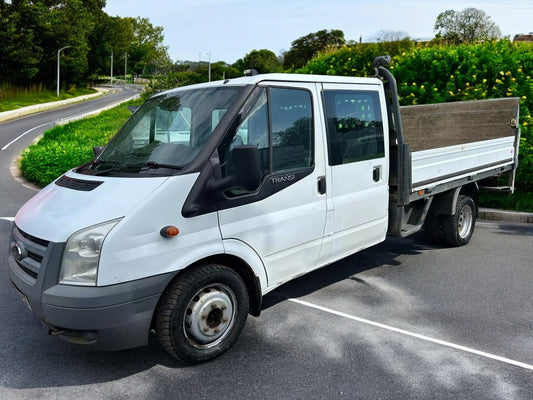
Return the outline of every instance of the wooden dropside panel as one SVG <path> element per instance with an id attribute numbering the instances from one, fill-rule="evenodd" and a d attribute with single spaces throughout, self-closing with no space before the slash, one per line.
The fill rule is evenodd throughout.
<path id="1" fill-rule="evenodd" d="M 417 151 L 475 142 L 509 136 L 515 136 L 517 131 L 519 98 L 503 98 L 499 99 L 480 100 L 409 106 L 400 107 L 405 142 L 410 144 L 411 151 Z"/>

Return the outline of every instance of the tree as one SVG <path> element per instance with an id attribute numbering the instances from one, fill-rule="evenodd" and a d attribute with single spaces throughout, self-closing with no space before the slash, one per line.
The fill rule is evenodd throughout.
<path id="1" fill-rule="evenodd" d="M 124 54 L 128 53 L 128 71 L 135 73 L 152 73 L 169 69 L 171 65 L 166 48 L 163 44 L 163 27 L 155 27 L 145 18 L 131 18 L 109 17 L 103 10 L 106 0 L 14 0 L 7 2 L 0 0 L 0 69 L 1 73 L 0 82 L 22 87 L 26 87 L 36 84 L 51 88 L 56 84 L 57 53 L 60 48 L 67 47 L 61 54 L 61 83 L 67 87 L 73 84 L 82 86 L 88 81 L 89 75 L 109 74 L 110 68 L 110 54 L 114 52 L 114 60 L 118 71 L 123 71 Z"/>
<path id="2" fill-rule="evenodd" d="M 49 87 L 54 87 L 56 82 L 57 51 L 62 47 L 69 46 L 61 56 L 61 66 L 64 72 L 62 82 L 68 84 L 77 84 L 84 83 L 88 74 L 87 57 L 89 50 L 87 39 L 94 26 L 96 14 L 102 13 L 101 8 L 104 2 L 97 0 L 88 1 L 76 0 L 15 0 L 10 3 L 0 2 L 0 39 L 2 43 L 0 54 L 0 67 L 2 71 L 2 81 L 22 86 L 26 86 L 37 83 L 41 83 Z"/>
<path id="3" fill-rule="evenodd" d="M 34 79 L 39 72 L 39 65 L 42 55 L 43 49 L 36 44 L 37 29 L 38 23 L 38 14 L 34 7 L 30 7 L 26 2 L 20 2 L 14 5 L 4 2 L 0 2 L 0 44 L 0 71 L 2 71 L 2 77 L 0 83 L 25 84 Z"/>
<path id="4" fill-rule="evenodd" d="M 115 66 L 123 65 L 124 58 L 124 54 L 130 51 L 131 44 L 134 40 L 133 26 L 128 19 L 117 17 L 111 17 L 104 13 L 98 17 L 95 27 L 88 39 L 91 50 L 88 55 L 89 69 L 93 76 L 104 75 L 109 75 L 110 71 L 111 55 L 113 51 Z"/>
<path id="5" fill-rule="evenodd" d="M 436 39 L 441 39 L 451 44 L 470 43 L 482 40 L 489 40 L 501 37 L 501 32 L 499 28 L 484 11 L 474 8 L 467 8 L 460 12 L 449 10 L 443 12 L 438 15 L 434 27 L 434 31 L 437 31 Z"/>
<path id="6" fill-rule="evenodd" d="M 409 39 L 409 36 L 407 32 L 401 31 L 384 30 L 380 30 L 374 35 L 374 39 L 378 42 L 390 42 L 401 41 L 405 39 Z"/>
<path id="7" fill-rule="evenodd" d="M 309 61 L 321 51 L 331 48 L 337 49 L 346 43 L 343 31 L 339 30 L 321 30 L 299 38 L 292 42 L 290 50 L 284 54 L 284 62 L 283 64 L 286 69 L 295 69 L 303 67 Z"/>
<path id="8" fill-rule="evenodd" d="M 163 28 L 158 26 L 153 26 L 147 18 L 136 17 L 138 18 L 127 18 L 130 22 L 133 28 L 133 41 L 131 44 L 128 56 L 131 64 L 131 72 L 138 74 L 152 74 L 171 69 L 172 63 L 167 52 L 167 47 L 163 45 L 164 37 Z"/>
<path id="9" fill-rule="evenodd" d="M 242 59 L 237 60 L 232 66 L 239 71 L 241 75 L 244 70 L 251 69 L 256 69 L 259 73 L 263 73 L 282 72 L 282 66 L 276 55 L 272 51 L 265 49 L 260 50 L 253 50 L 249 53 Z"/>

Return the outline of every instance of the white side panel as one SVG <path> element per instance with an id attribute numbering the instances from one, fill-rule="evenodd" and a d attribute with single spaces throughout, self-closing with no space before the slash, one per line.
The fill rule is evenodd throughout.
<path id="1" fill-rule="evenodd" d="M 267 268 L 269 285 L 275 285 L 302 271 L 315 266 L 319 254 L 325 219 L 325 198 L 317 193 L 317 179 L 316 174 L 312 174 L 287 188 L 261 201 L 219 212 L 221 229 L 224 239 L 237 239 L 244 242 L 258 253 Z"/>
<path id="2" fill-rule="evenodd" d="M 202 258 L 215 254 L 222 254 L 224 250 L 218 226 L 217 214 L 213 213 L 185 219 L 181 214 L 181 209 L 189 192 L 197 178 L 198 174 L 170 177 L 166 184 L 162 186 L 132 211 L 112 230 L 105 240 L 102 250 L 98 275 L 98 285 L 109 285 L 179 270 Z M 172 238 L 163 238 L 160 234 L 160 229 L 168 225 L 175 225 L 180 231 L 179 236 Z"/>
<path id="3" fill-rule="evenodd" d="M 321 260 L 322 264 L 320 266 L 330 264 L 347 256 L 372 246 L 383 241 L 387 232 L 388 216 L 381 218 L 336 233 L 325 238 L 323 245 L 335 249 L 330 255 L 328 259 Z M 353 240 L 354 237 L 365 238 L 358 241 Z"/>
<path id="4" fill-rule="evenodd" d="M 332 167 L 332 180 L 331 191 L 334 207 L 334 222 L 331 227 L 333 231 L 328 233 L 332 239 L 331 257 L 335 258 L 339 254 L 351 254 L 357 249 L 368 247 L 367 243 L 376 243 L 383 240 L 387 231 L 388 217 L 388 186 L 386 181 L 373 182 L 372 177 L 372 171 L 376 166 L 386 167 L 384 159 L 376 159 Z"/>
<path id="5" fill-rule="evenodd" d="M 243 242 L 238 240 L 228 239 L 223 241 L 224 249 L 225 254 L 236 256 L 246 262 L 251 267 L 255 274 L 259 279 L 263 295 L 268 285 L 267 277 L 264 264 L 258 254 L 251 248 Z"/>
<path id="6" fill-rule="evenodd" d="M 514 137 L 504 137 L 500 138 L 465 144 L 420 151 L 412 153 L 412 175 L 413 191 L 422 189 L 457 179 L 457 178 L 487 169 L 512 164 L 515 158 Z M 430 184 L 426 181 L 432 181 Z"/>

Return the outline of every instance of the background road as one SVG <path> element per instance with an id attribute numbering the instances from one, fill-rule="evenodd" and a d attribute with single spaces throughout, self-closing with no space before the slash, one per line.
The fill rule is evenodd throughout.
<path id="1" fill-rule="evenodd" d="M 533 225 L 479 222 L 469 246 L 450 249 L 429 244 L 422 233 L 407 239 L 388 238 L 385 242 L 285 285 L 266 296 L 262 315 L 258 318 L 250 317 L 240 339 L 228 353 L 209 363 L 193 367 L 182 367 L 165 354 L 154 337 L 147 347 L 112 353 L 88 352 L 48 336 L 38 320 L 27 310 L 9 283 L 6 258 L 11 221 L 0 219 L 0 395 L 0 399 L 121 399 L 125 398 L 156 399 L 531 399 L 533 391 L 533 282 L 532 266 Z M 36 192 L 7 179 L 5 153 L 0 151 L 0 217 L 13 216 L 19 206 Z M 22 139 L 9 152 L 24 144 Z"/>

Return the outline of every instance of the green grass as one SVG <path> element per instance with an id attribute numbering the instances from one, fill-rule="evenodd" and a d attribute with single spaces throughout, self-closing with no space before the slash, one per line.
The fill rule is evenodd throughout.
<path id="1" fill-rule="evenodd" d="M 481 207 L 500 209 L 525 212 L 533 212 L 533 193 L 529 192 L 516 191 L 514 194 L 490 192 L 481 191 L 479 200 Z"/>
<path id="2" fill-rule="evenodd" d="M 59 97 L 56 96 L 56 91 L 44 90 L 37 92 L 32 90 L 16 89 L 3 87 L 5 88 L 0 88 L 0 112 L 14 110 L 23 107 L 38 104 L 68 99 L 84 95 L 95 93 L 97 90 L 86 88 L 74 88 L 68 91 L 62 90 Z"/>
<path id="3" fill-rule="evenodd" d="M 23 174 L 26 179 L 40 186 L 45 186 L 67 171 L 78 166 L 86 163 L 93 159 L 93 146 L 104 146 L 131 115 L 128 106 L 140 104 L 140 100 L 134 100 L 109 110 L 105 111 L 94 117 L 90 117 L 61 126 L 57 126 L 45 132 L 43 138 L 36 144 L 31 146 L 23 152 L 20 167 Z"/>

